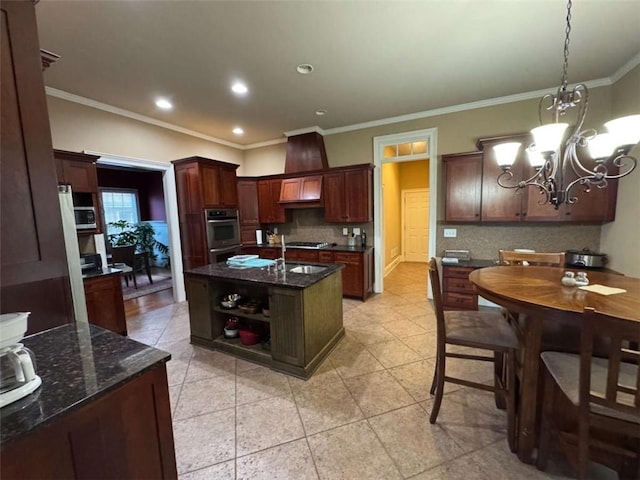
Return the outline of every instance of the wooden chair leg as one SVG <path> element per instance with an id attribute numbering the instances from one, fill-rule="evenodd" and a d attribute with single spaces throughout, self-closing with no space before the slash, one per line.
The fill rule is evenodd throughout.
<path id="1" fill-rule="evenodd" d="M 577 479 L 583 480 L 587 478 L 586 472 L 589 459 L 589 426 L 588 422 L 580 422 L 578 429 L 578 443 L 577 474 Z"/>
<path id="2" fill-rule="evenodd" d="M 434 368 L 434 372 L 431 386 L 430 390 L 430 394 L 433 396 L 436 390 L 437 382 L 438 361 L 438 356 L 436 356 L 436 363 Z"/>
<path id="3" fill-rule="evenodd" d="M 552 424 L 553 409 L 555 401 L 555 387 L 554 382 L 549 373 L 545 371 L 544 380 L 542 383 L 543 391 L 543 402 L 538 445 L 538 454 L 536 463 L 537 469 L 545 471 L 548 461 Z"/>
<path id="4" fill-rule="evenodd" d="M 137 281 L 135 271 L 134 269 L 131 274 L 132 276 L 135 289 L 137 289 Z"/>
<path id="5" fill-rule="evenodd" d="M 436 370 L 437 380 L 435 398 L 429 421 L 432 425 L 435 423 L 441 406 L 444 388 L 445 366 L 445 347 L 444 345 L 438 348 L 437 366 Z"/>

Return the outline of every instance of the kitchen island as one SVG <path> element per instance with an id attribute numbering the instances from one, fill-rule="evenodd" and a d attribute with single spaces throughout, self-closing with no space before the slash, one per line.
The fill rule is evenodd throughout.
<path id="1" fill-rule="evenodd" d="M 342 319 L 342 281 L 340 264 L 313 264 L 322 268 L 317 273 L 297 273 L 293 270 L 300 265 L 287 262 L 283 271 L 263 268 L 234 268 L 222 263 L 217 263 L 185 271 L 185 281 L 189 303 L 191 342 L 230 353 L 244 359 L 302 378 L 309 378 L 344 335 Z M 243 345 L 239 338 L 225 338 L 224 330 L 228 320 L 236 317 L 241 330 L 247 330 L 257 334 L 261 341 L 254 345 Z M 222 299 L 227 295 L 236 293 L 258 307 L 256 311 L 244 307 L 241 300 L 238 308 L 226 309 L 221 304 Z"/>
<path id="2" fill-rule="evenodd" d="M 92 325 L 78 323 L 65 325 L 24 338 L 22 342 L 35 355 L 36 373 L 42 378 L 42 385 L 31 394 L 2 408 L 0 414 L 1 455 L 0 474 L 2 479 L 81 478 L 147 478 L 170 479 L 177 478 L 177 474 L 165 363 L 170 359 L 170 354 Z"/>

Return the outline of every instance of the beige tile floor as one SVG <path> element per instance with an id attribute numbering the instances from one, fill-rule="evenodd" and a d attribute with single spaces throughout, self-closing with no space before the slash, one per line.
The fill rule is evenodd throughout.
<path id="1" fill-rule="evenodd" d="M 407 479 L 424 480 L 447 479 L 528 479 L 571 478 L 571 472 L 560 458 L 551 464 L 548 472 L 539 472 L 535 467 L 521 463 L 507 448 L 505 411 L 496 410 L 491 394 L 448 384 L 436 426 L 427 421 L 433 403 L 429 390 L 436 352 L 434 315 L 426 297 L 426 264 L 403 263 L 385 279 L 385 292 L 365 302 L 343 300 L 346 336 L 310 380 L 303 381 L 233 357 L 189 344 L 188 304 L 174 304 L 128 320 L 129 337 L 171 352 L 172 360 L 167 364 L 178 470 L 181 480 L 221 479 Z M 446 367 L 452 374 L 490 381 L 492 374 L 490 366 L 466 362 L 463 366 L 452 361 Z M 616 478 L 612 471 L 593 465 L 592 478 Z"/>

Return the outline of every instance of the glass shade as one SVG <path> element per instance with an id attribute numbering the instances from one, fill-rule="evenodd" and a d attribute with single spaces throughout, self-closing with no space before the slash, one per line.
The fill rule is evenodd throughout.
<path id="1" fill-rule="evenodd" d="M 594 159 L 599 159 L 608 158 L 612 154 L 615 147 L 614 138 L 611 134 L 607 133 L 603 133 L 598 135 L 592 139 L 588 143 L 588 147 L 590 156 Z"/>
<path id="2" fill-rule="evenodd" d="M 510 167 L 514 162 L 520 147 L 521 143 L 519 142 L 510 142 L 508 143 L 498 144 L 493 147 L 496 157 L 497 162 L 500 167 Z"/>
<path id="3" fill-rule="evenodd" d="M 625 145 L 633 145 L 640 142 L 640 115 L 632 115 L 624 117 L 618 118 L 605 123 L 605 126 L 609 132 L 613 137 L 613 141 L 614 147 Z"/>
<path id="4" fill-rule="evenodd" d="M 532 167 L 537 168 L 538 168 L 542 167 L 545 163 L 545 159 L 541 153 L 539 151 L 535 150 L 527 149 L 527 155 L 530 163 Z"/>
<path id="5" fill-rule="evenodd" d="M 545 125 L 530 130 L 534 138 L 535 148 L 539 153 L 552 152 L 557 151 L 560 146 L 564 133 L 568 126 L 566 123 L 555 123 L 551 124 Z"/>

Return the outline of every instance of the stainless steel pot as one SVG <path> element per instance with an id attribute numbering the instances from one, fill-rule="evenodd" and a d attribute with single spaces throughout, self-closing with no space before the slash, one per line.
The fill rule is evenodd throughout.
<path id="1" fill-rule="evenodd" d="M 565 264 L 578 267 L 597 268 L 602 268 L 607 264 L 608 260 L 607 255 L 602 253 L 591 252 L 588 248 L 581 250 L 569 250 L 565 252 Z"/>

